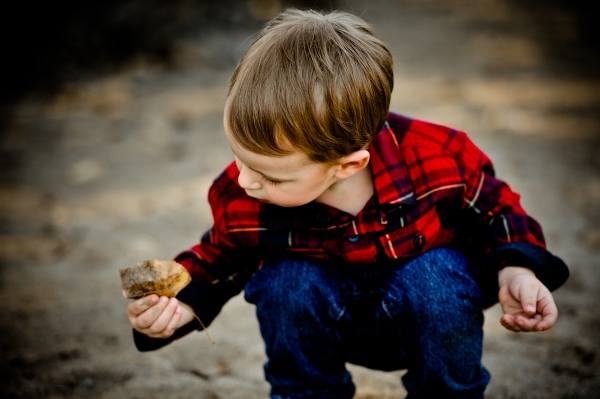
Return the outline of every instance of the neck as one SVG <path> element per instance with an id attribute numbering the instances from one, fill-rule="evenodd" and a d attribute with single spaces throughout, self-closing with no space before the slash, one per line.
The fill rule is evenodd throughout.
<path id="1" fill-rule="evenodd" d="M 374 193 L 373 186 L 373 181 L 371 171 L 369 165 L 347 179 L 337 181 L 328 188 L 316 201 L 322 203 L 329 205 L 355 216 L 361 211 Z"/>

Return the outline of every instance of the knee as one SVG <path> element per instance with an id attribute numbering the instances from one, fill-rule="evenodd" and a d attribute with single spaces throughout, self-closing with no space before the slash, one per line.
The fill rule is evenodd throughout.
<path id="1" fill-rule="evenodd" d="M 245 288 L 245 299 L 249 302 L 256 305 L 259 311 L 266 311 L 272 313 L 282 312 L 289 316 L 294 314 L 302 317 L 309 313 L 326 312 L 335 317 L 343 311 L 337 275 L 326 265 L 302 258 L 285 258 L 266 262 L 261 269 L 257 271 L 247 284 Z"/>

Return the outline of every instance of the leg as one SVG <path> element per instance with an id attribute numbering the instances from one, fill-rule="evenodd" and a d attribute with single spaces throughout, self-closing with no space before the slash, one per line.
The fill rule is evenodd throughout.
<path id="1" fill-rule="evenodd" d="M 271 398 L 282 399 L 305 399 L 312 398 L 351 399 L 354 393 L 354 387 L 350 375 L 345 367 L 339 335 L 335 324 L 345 311 L 342 298 L 342 289 L 350 282 L 335 270 L 315 261 L 299 258 L 293 258 L 268 262 L 257 272 L 247 284 L 245 290 L 245 297 L 247 301 L 256 305 L 258 318 L 262 335 L 265 342 L 268 361 L 265 365 L 265 375 L 272 387 Z"/>
<path id="2" fill-rule="evenodd" d="M 389 276 L 385 284 L 387 291 L 382 304 L 389 317 L 396 323 L 406 343 L 408 372 L 402 379 L 411 398 L 483 398 L 483 393 L 489 380 L 489 374 L 481 364 L 483 333 L 482 327 L 483 319 L 480 289 L 468 273 L 468 260 L 457 251 L 444 248 L 439 248 L 430 251 L 400 267 Z"/>

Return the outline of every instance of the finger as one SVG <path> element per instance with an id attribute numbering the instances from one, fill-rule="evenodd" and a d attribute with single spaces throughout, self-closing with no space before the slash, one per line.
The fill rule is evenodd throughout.
<path id="1" fill-rule="evenodd" d="M 522 331 L 520 327 L 515 323 L 515 318 L 513 315 L 509 314 L 505 314 L 501 317 L 500 321 L 501 325 L 505 328 L 510 331 L 516 332 L 520 332 Z"/>
<path id="2" fill-rule="evenodd" d="M 150 332 L 153 327 L 146 332 L 146 336 L 147 335 L 153 338 L 167 338 L 172 336 L 176 330 L 179 324 L 179 322 L 183 314 L 181 307 L 175 304 L 175 311 L 173 312 L 172 317 L 168 323 L 167 327 L 161 331 L 156 333 Z M 170 303 L 163 313 L 170 312 L 170 308 L 171 304 Z M 159 327 L 157 330 L 161 328 Z"/>
<path id="3" fill-rule="evenodd" d="M 542 298 L 538 304 L 542 318 L 540 322 L 536 324 L 535 329 L 537 331 L 544 331 L 550 329 L 555 323 L 558 317 L 558 311 L 552 296 L 549 292 L 546 297 Z"/>
<path id="4" fill-rule="evenodd" d="M 537 304 L 537 300 L 539 292 L 539 288 L 537 285 L 529 284 L 524 284 L 520 287 L 519 294 L 519 298 L 521 303 L 522 309 L 525 314 L 529 316 L 533 316 L 536 312 Z"/>
<path id="5" fill-rule="evenodd" d="M 536 315 L 532 317 L 528 317 L 525 315 L 516 316 L 515 323 L 522 329 L 520 330 L 528 332 L 535 331 L 535 326 L 540 322 L 542 318 L 540 314 L 536 314 Z"/>
<path id="6" fill-rule="evenodd" d="M 153 306 L 149 308 L 145 311 L 135 318 L 135 325 L 139 328 L 144 330 L 148 328 L 153 325 L 160 316 L 166 307 L 169 301 L 169 298 L 164 296 L 159 298 L 158 302 Z M 145 333 L 145 331 L 141 331 Z"/>
<path id="7" fill-rule="evenodd" d="M 177 304 L 175 312 L 169 324 L 165 330 L 164 329 L 164 333 L 168 334 L 168 336 L 170 336 L 174 333 L 178 326 L 178 325 L 183 313 L 182 308 L 178 305 Z"/>
<path id="8" fill-rule="evenodd" d="M 130 303 L 128 307 L 128 314 L 132 317 L 136 317 L 145 311 L 149 308 L 155 305 L 159 301 L 159 297 L 153 294 L 139 299 L 138 299 Z"/>
<path id="9" fill-rule="evenodd" d="M 174 314 L 178 307 L 178 301 L 174 298 L 170 298 L 168 301 L 166 306 L 162 312 L 152 325 L 148 329 L 150 334 L 157 334 L 161 335 L 169 325 L 172 319 Z"/>

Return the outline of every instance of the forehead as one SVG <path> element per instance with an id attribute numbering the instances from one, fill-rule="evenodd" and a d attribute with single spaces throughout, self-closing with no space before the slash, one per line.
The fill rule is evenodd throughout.
<path id="1" fill-rule="evenodd" d="M 260 172 L 265 172 L 272 176 L 291 175 L 300 169 L 312 166 L 318 166 L 314 162 L 310 161 L 307 155 L 303 152 L 297 149 L 289 148 L 290 154 L 279 156 L 273 156 L 255 153 L 243 147 L 232 135 L 228 130 L 226 125 L 225 129 L 227 138 L 231 148 L 234 153 L 242 163 Z"/>

